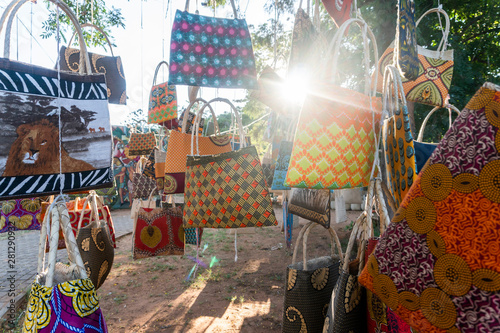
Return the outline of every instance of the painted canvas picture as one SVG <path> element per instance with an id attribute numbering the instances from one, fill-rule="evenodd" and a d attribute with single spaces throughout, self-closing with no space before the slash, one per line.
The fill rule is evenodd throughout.
<path id="1" fill-rule="evenodd" d="M 62 179 L 63 191 L 68 192 L 85 189 L 98 188 L 112 184 L 113 174 L 111 169 L 112 161 L 112 141 L 105 81 L 103 75 L 94 75 L 84 76 L 61 72 L 61 89 L 58 93 L 57 72 L 4 59 L 0 60 L 0 199 L 22 197 L 59 192 Z"/>

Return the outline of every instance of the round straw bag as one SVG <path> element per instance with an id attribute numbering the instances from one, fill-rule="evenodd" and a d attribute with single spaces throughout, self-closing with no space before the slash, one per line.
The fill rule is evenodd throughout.
<path id="1" fill-rule="evenodd" d="M 283 328 L 282 332 L 322 332 L 323 325 L 325 318 L 327 308 L 335 285 L 339 275 L 339 269 L 342 262 L 342 252 L 340 242 L 335 231 L 331 228 L 328 229 L 330 235 L 331 245 L 331 255 L 307 260 L 307 239 L 310 231 L 318 224 L 311 222 L 302 228 L 297 240 L 293 255 L 292 264 L 287 267 L 287 279 L 285 287 L 285 291 L 283 321 Z M 303 262 L 296 262 L 296 259 L 301 240 L 303 240 Z M 338 255 L 334 254 L 337 247 Z"/>
<path id="2" fill-rule="evenodd" d="M 82 228 L 82 223 L 84 214 L 81 214 L 76 238 L 79 250 L 87 272 L 95 287 L 97 289 L 103 284 L 111 269 L 114 258 L 114 250 L 108 227 L 106 221 L 99 219 L 98 213 L 100 207 L 103 211 L 102 203 L 93 190 L 85 200 L 83 207 L 86 207 L 88 202 L 90 202 L 91 215 L 89 224 Z"/>

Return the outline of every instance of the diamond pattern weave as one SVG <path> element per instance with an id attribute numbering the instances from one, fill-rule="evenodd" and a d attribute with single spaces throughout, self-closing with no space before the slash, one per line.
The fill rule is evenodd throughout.
<path id="1" fill-rule="evenodd" d="M 184 227 L 234 228 L 271 226 L 277 224 L 270 197 L 264 179 L 262 167 L 255 147 L 251 146 L 236 151 L 210 156 L 188 156 L 187 161 L 184 214 Z"/>
<path id="2" fill-rule="evenodd" d="M 368 186 L 374 156 L 374 147 L 373 116 L 370 106 L 372 102 L 376 124 L 380 118 L 381 103 L 379 99 L 372 99 L 367 95 L 336 86 L 324 86 L 316 90 L 318 94 L 308 96 L 304 104 L 299 120 L 287 175 L 284 185 L 292 187 L 320 189 L 336 189 Z"/>

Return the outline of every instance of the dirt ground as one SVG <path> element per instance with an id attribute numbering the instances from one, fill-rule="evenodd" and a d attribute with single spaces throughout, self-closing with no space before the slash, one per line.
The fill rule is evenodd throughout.
<path id="1" fill-rule="evenodd" d="M 286 250 L 284 235 L 278 227 L 247 229 L 238 233 L 237 245 L 239 261 L 235 262 L 234 235 L 225 230 L 215 229 L 205 229 L 199 257 L 208 267 L 199 267 L 195 277 L 187 279 L 195 263 L 196 247 L 187 245 L 184 256 L 166 256 L 137 260 L 133 260 L 131 254 L 132 236 L 126 236 L 118 241 L 113 268 L 105 283 L 98 291 L 101 305 L 110 333 L 127 332 L 267 332 L 281 332 L 282 314 L 286 268 L 292 261 L 291 251 Z M 328 234 L 324 228 L 317 227 L 312 230 L 308 240 L 307 259 L 330 254 L 330 242 Z M 332 215 L 332 224 L 345 248 L 349 234 L 348 227 L 361 212 L 349 211 L 346 223 L 336 224 Z M 278 218 L 281 221 L 281 206 L 274 207 Z M 294 244 L 301 228 L 295 228 L 293 235 Z M 300 224 L 307 223 L 301 219 Z"/>

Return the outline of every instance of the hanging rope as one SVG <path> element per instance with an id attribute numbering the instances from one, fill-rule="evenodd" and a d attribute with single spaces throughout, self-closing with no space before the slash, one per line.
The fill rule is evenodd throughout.
<path id="1" fill-rule="evenodd" d="M 59 152 L 59 176 L 60 194 L 62 197 L 63 193 L 64 184 L 62 170 L 62 132 L 61 109 L 61 77 L 60 60 L 58 55 L 57 66 L 57 73 L 58 85 L 57 83 L 58 91 L 57 103 L 58 111 L 58 120 Z M 59 0 L 56 0 L 57 14 L 56 28 L 57 34 L 57 51 L 59 55 L 60 43 L 60 15 Z M 82 43 L 85 41 L 79 41 Z"/>

